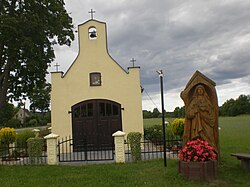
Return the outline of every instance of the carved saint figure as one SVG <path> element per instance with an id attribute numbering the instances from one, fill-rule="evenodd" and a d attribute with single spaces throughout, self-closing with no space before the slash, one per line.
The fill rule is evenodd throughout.
<path id="1" fill-rule="evenodd" d="M 199 137 L 208 142 L 215 150 L 218 154 L 218 142 L 216 142 L 218 134 L 216 136 L 214 130 L 216 130 L 217 132 L 218 127 L 216 127 L 215 122 L 215 118 L 216 118 L 213 105 L 212 106 L 211 100 L 206 92 L 206 91 L 203 85 L 199 84 L 196 88 L 188 106 L 186 106 L 186 117 L 187 125 L 189 129 L 184 131 L 184 139 L 189 140 L 191 140 Z"/>

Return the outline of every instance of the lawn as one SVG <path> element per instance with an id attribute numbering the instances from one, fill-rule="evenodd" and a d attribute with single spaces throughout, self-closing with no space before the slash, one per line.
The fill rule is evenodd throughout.
<path id="1" fill-rule="evenodd" d="M 241 168 L 240 161 L 235 158 L 230 156 L 230 153 L 243 152 L 250 153 L 250 148 L 249 144 L 250 140 L 250 116 L 241 116 L 237 117 L 225 117 L 219 119 L 220 133 L 220 140 L 222 160 L 219 168 L 218 179 L 209 183 L 203 183 L 191 181 L 187 181 L 180 176 L 177 171 L 178 161 L 176 160 L 167 160 L 167 168 L 163 168 L 163 160 L 158 160 L 134 163 L 118 164 L 102 164 L 92 165 L 70 166 L 0 166 L 0 184 L 5 187 L 12 186 L 38 186 L 99 186 L 97 187 L 106 186 L 128 186 L 132 187 L 137 186 L 152 186 L 156 187 L 165 186 L 183 186 L 187 187 L 192 186 L 230 186 L 234 187 L 241 186 L 250 186 L 250 173 L 244 173 Z M 161 119 L 153 119 L 150 121 L 157 124 L 161 122 Z M 150 125 L 147 119 L 147 125 Z"/>

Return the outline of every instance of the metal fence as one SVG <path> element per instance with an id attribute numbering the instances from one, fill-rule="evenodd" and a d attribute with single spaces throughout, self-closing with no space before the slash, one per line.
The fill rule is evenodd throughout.
<path id="1" fill-rule="evenodd" d="M 1 145 L 0 148 L 0 165 L 32 165 L 43 164 L 47 164 L 47 148 L 45 144 L 43 147 L 42 154 L 35 157 L 30 157 L 28 153 L 28 149 L 27 145 L 12 145 L 8 147 L 8 146 Z"/>
<path id="2" fill-rule="evenodd" d="M 102 145 L 97 147 L 90 144 L 85 143 L 87 142 L 82 142 L 78 144 L 77 143 L 73 141 L 73 139 L 69 137 L 61 140 L 62 141 L 58 141 L 58 158 L 59 162 L 74 162 L 95 161 L 105 161 L 114 160 L 114 144 L 108 145 Z"/>
<path id="3" fill-rule="evenodd" d="M 164 152 L 163 141 L 152 142 L 148 140 L 143 140 L 145 141 L 141 141 L 141 160 L 146 160 L 155 159 L 164 158 Z M 166 140 L 166 152 L 167 158 L 178 158 L 178 155 L 179 151 L 182 147 L 182 139 L 178 139 L 170 138 Z M 125 152 L 126 158 L 125 156 L 126 162 L 132 161 L 132 158 L 130 145 L 127 140 L 126 142 L 125 140 Z"/>

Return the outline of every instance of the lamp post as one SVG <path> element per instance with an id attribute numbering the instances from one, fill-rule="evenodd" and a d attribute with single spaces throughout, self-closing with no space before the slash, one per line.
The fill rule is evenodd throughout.
<path id="1" fill-rule="evenodd" d="M 164 100 L 163 85 L 163 71 L 161 70 L 157 71 L 156 71 L 159 75 L 160 79 L 161 95 L 162 112 L 162 122 L 163 138 L 163 147 L 164 145 L 163 149 L 164 153 L 163 152 L 164 156 L 164 167 L 168 166 L 167 165 L 166 156 L 166 136 L 165 123 L 165 119 L 164 104 Z"/>

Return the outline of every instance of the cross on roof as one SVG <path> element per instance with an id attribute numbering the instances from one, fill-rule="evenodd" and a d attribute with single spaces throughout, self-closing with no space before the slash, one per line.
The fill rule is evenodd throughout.
<path id="1" fill-rule="evenodd" d="M 57 63 L 53 66 L 56 67 L 56 72 L 58 72 L 58 67 L 61 66 Z"/>
<path id="2" fill-rule="evenodd" d="M 91 15 L 91 18 L 92 20 L 95 12 L 92 8 L 88 13 L 92 14 Z"/>
<path id="3" fill-rule="evenodd" d="M 133 63 L 133 68 L 134 66 L 134 62 L 137 61 L 133 58 L 129 61 Z"/>

